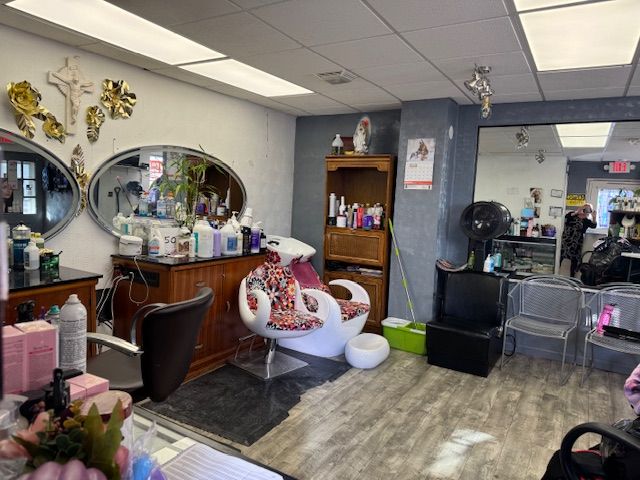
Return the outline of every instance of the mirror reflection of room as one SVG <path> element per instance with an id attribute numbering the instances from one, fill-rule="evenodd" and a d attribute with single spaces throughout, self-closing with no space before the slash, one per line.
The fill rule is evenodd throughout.
<path id="1" fill-rule="evenodd" d="M 640 161 L 640 122 L 598 122 L 593 123 L 545 125 L 526 125 L 480 128 L 474 201 L 496 201 L 507 207 L 513 219 L 508 233 L 492 241 L 492 249 L 500 252 L 503 258 L 502 269 L 525 276 L 540 273 L 554 273 L 581 278 L 590 264 L 598 261 L 604 243 L 616 242 L 622 246 L 614 260 L 608 261 L 607 274 L 594 278 L 583 278 L 590 284 L 612 279 L 626 280 L 629 260 L 622 257 L 623 250 L 635 251 L 635 245 L 640 245 L 640 174 L 634 162 Z"/>

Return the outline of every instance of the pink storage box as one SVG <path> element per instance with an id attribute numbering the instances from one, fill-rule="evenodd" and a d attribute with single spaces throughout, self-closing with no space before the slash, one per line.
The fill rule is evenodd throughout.
<path id="1" fill-rule="evenodd" d="M 3 353 L 2 357 L 3 363 L 3 376 L 4 380 L 3 391 L 4 394 L 19 393 L 27 389 L 26 337 L 24 333 L 12 326 L 4 326 L 2 330 Z"/>
<path id="2" fill-rule="evenodd" d="M 33 390 L 41 388 L 51 382 L 53 369 L 58 367 L 58 330 L 53 326 L 46 322 L 41 320 L 15 324 L 15 328 L 25 333 L 26 341 L 26 364 L 27 380 L 25 388 L 28 390 Z"/>
<path id="3" fill-rule="evenodd" d="M 71 400 L 84 400 L 89 397 L 109 390 L 109 380 L 90 374 L 86 373 L 66 380 L 70 385 L 70 392 Z"/>

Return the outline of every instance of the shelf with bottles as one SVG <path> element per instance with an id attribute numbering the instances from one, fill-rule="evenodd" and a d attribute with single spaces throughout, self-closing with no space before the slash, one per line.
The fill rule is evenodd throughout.
<path id="1" fill-rule="evenodd" d="M 514 272 L 518 274 L 551 274 L 555 273 L 555 262 L 556 242 L 556 238 L 538 238 L 522 237 L 504 236 L 493 241 L 492 248 L 494 254 L 499 252 L 501 256 L 501 270 L 507 272 Z"/>

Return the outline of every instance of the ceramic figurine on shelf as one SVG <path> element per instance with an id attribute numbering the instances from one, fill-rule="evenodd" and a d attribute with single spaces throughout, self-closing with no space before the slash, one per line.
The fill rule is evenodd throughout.
<path id="1" fill-rule="evenodd" d="M 369 117 L 365 116 L 360 119 L 356 128 L 353 138 L 354 149 L 356 154 L 367 154 L 371 136 L 371 123 Z"/>

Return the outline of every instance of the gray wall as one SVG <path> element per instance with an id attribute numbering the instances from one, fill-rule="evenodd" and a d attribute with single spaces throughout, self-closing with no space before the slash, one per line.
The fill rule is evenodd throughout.
<path id="1" fill-rule="evenodd" d="M 397 167 L 396 188 L 393 219 L 395 233 L 417 321 L 424 322 L 431 319 L 432 315 L 435 274 L 435 260 L 446 251 L 447 213 L 451 197 L 454 171 L 452 167 L 455 149 L 454 143 L 448 136 L 449 128 L 453 127 L 455 136 L 458 107 L 456 103 L 448 99 L 403 102 Z M 412 138 L 435 138 L 433 190 L 404 190 L 403 186 L 408 140 Z M 392 255 L 390 273 L 388 315 L 411 320 L 397 259 Z"/>
<path id="2" fill-rule="evenodd" d="M 631 179 L 636 179 L 640 178 L 640 164 L 635 164 L 638 168 L 627 174 L 610 174 L 603 169 L 603 164 L 594 162 L 573 161 L 569 161 L 569 166 L 567 182 L 567 193 L 586 193 L 586 180 L 592 178 L 599 178 L 611 181 Z"/>
<path id="3" fill-rule="evenodd" d="M 321 274 L 323 267 L 322 263 L 326 175 L 325 164 L 325 156 L 330 154 L 332 142 L 336 133 L 346 136 L 352 136 L 359 120 L 364 114 L 339 115 L 304 117 L 298 117 L 296 127 L 292 229 L 292 236 L 316 248 L 318 253 L 313 258 L 314 267 Z M 371 120 L 372 130 L 370 153 L 381 154 L 396 154 L 398 150 L 398 140 L 400 125 L 400 110 L 391 110 L 368 114 Z"/>

